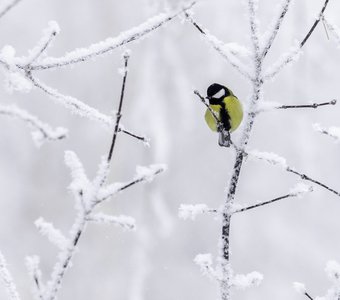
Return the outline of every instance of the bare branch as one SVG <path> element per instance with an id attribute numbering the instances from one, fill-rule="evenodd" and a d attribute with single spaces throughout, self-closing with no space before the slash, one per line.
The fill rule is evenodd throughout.
<path id="1" fill-rule="evenodd" d="M 259 207 L 273 203 L 277 201 L 291 197 L 295 197 L 298 195 L 292 194 L 288 194 L 283 196 L 275 198 L 271 200 L 259 203 L 249 206 L 239 209 L 235 210 L 234 213 L 238 213 L 253 209 Z"/>
<path id="2" fill-rule="evenodd" d="M 323 16 L 322 17 L 323 23 L 325 27 L 326 28 L 328 29 L 333 37 L 336 41 L 339 46 L 340 44 L 340 31 L 339 27 L 338 27 L 334 24 L 333 24 L 327 19 Z"/>
<path id="3" fill-rule="evenodd" d="M 185 13 L 187 20 L 189 20 L 192 25 L 204 36 L 206 40 L 224 59 L 233 67 L 240 73 L 247 78 L 251 80 L 252 78 L 249 71 L 245 65 L 233 54 L 229 50 L 224 47 L 224 43 L 219 40 L 215 37 L 209 34 L 206 29 L 205 29 L 194 20 L 192 16 L 191 16 L 187 13 Z"/>
<path id="4" fill-rule="evenodd" d="M 306 291 L 304 295 L 309 299 L 312 300 L 314 300 L 314 298 L 312 298 Z"/>
<path id="5" fill-rule="evenodd" d="M 142 38 L 173 19 L 193 6 L 197 2 L 191 2 L 174 11 L 167 13 L 163 13 L 150 19 L 136 27 L 121 33 L 117 37 L 108 39 L 92 45 L 87 48 L 76 49 L 66 54 L 65 56 L 57 58 L 48 57 L 38 63 L 32 64 L 30 67 L 31 70 L 41 70 L 65 66 L 87 61 L 92 58 L 97 56 L 101 56 L 117 48 Z M 20 65 L 20 67 L 25 69 L 28 66 Z"/>
<path id="6" fill-rule="evenodd" d="M 124 97 L 125 87 L 128 70 L 127 68 L 130 55 L 128 51 L 127 50 L 124 54 L 124 72 L 122 84 L 120 99 L 118 110 L 116 114 L 116 121 L 113 136 L 112 141 L 107 160 L 109 164 L 110 163 L 112 156 L 119 127 L 119 123 L 122 116 L 121 111 Z"/>
<path id="7" fill-rule="evenodd" d="M 331 101 L 327 102 L 317 103 L 301 105 L 282 105 L 275 108 L 278 109 L 289 109 L 294 108 L 292 109 L 303 108 L 313 108 L 315 109 L 321 106 L 336 105 L 338 100 L 334 99 Z"/>
<path id="8" fill-rule="evenodd" d="M 329 0 L 325 0 L 324 4 L 320 12 L 318 17 L 315 21 L 308 33 L 307 33 L 305 37 L 300 44 L 300 48 L 302 48 L 310 37 L 313 32 L 318 24 L 323 15 L 326 8 L 328 4 Z"/>
<path id="9" fill-rule="evenodd" d="M 22 0 L 9 0 L 11 1 L 6 1 L 8 2 L 1 6 L 0 8 L 0 18 L 1 18 L 10 10 L 20 2 Z"/>
<path id="10" fill-rule="evenodd" d="M 26 123 L 35 131 L 32 132 L 33 138 L 35 143 L 39 146 L 46 140 L 50 141 L 54 141 L 59 140 L 66 138 L 68 133 L 67 129 L 60 127 L 53 129 L 47 124 L 42 122 L 36 117 L 30 114 L 26 111 L 21 109 L 16 106 L 12 105 L 4 106 L 6 105 L 0 105 L 0 114 L 5 115 L 23 120 Z"/>
<path id="11" fill-rule="evenodd" d="M 294 174 L 298 176 L 303 180 L 309 181 L 320 186 L 336 195 L 340 197 L 340 193 L 337 191 L 333 189 L 319 181 L 312 178 L 305 174 L 299 172 L 292 168 L 288 167 L 287 167 L 286 171 Z"/>

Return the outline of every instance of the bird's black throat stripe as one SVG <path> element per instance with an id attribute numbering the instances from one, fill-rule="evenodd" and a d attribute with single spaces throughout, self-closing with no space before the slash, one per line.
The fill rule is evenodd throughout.
<path id="1" fill-rule="evenodd" d="M 230 118 L 229 114 L 225 106 L 226 105 L 221 105 L 220 112 L 220 120 L 223 125 L 223 126 L 228 132 L 231 129 Z"/>

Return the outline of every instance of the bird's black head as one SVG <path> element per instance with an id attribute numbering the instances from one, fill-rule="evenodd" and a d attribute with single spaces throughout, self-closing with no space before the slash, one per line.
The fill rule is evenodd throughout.
<path id="1" fill-rule="evenodd" d="M 214 83 L 210 85 L 207 90 L 207 97 L 209 100 L 210 104 L 218 104 L 222 102 L 224 98 L 230 95 L 230 93 L 228 89 L 224 86 L 217 83 Z"/>

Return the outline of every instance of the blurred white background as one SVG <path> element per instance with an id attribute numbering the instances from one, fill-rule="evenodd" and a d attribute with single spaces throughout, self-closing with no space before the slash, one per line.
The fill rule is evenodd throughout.
<path id="1" fill-rule="evenodd" d="M 201 275 L 193 260 L 195 254 L 211 252 L 216 258 L 221 226 L 212 216 L 201 216 L 194 222 L 180 220 L 177 215 L 180 203 L 196 204 L 205 202 L 211 207 L 219 207 L 223 202 L 225 189 L 233 166 L 234 152 L 217 146 L 217 135 L 210 131 L 203 120 L 204 108 L 192 92 L 196 88 L 203 93 L 211 83 L 218 82 L 229 86 L 239 98 L 246 102 L 250 95 L 250 85 L 207 45 L 193 26 L 177 18 L 139 42 L 130 44 L 131 55 L 122 122 L 128 128 L 151 138 L 151 149 L 125 135 L 119 135 L 112 163 L 111 181 L 125 181 L 133 177 L 136 165 L 147 165 L 151 163 L 167 163 L 169 170 L 155 179 L 151 184 L 135 186 L 106 204 L 103 210 L 110 214 L 127 214 L 137 218 L 137 232 L 123 232 L 119 228 L 90 224 L 81 239 L 73 266 L 66 275 L 58 299 L 101 299 L 156 300 L 219 299 L 218 285 Z M 70 137 L 66 140 L 46 144 L 37 150 L 25 123 L 5 117 L 0 117 L 0 248 L 6 258 L 23 299 L 31 299 L 29 278 L 24 263 L 25 256 L 35 254 L 41 255 L 41 266 L 46 280 L 56 259 L 57 249 L 38 233 L 33 223 L 40 215 L 66 233 L 75 218 L 74 201 L 67 189 L 71 177 L 63 162 L 64 150 L 74 150 L 83 162 L 89 176 L 93 177 L 101 156 L 107 154 L 112 133 L 97 123 L 79 117 L 53 102 L 47 95 L 36 89 L 28 94 L 8 94 L 0 88 L 1 103 L 16 103 L 50 124 L 70 128 Z M 293 198 L 235 216 L 232 225 L 231 237 L 232 265 L 236 273 L 247 273 L 255 270 L 264 274 L 264 280 L 260 287 L 234 292 L 233 300 L 304 299 L 292 289 L 292 281 L 305 282 L 311 295 L 323 295 L 330 284 L 324 271 L 325 263 L 331 259 L 340 261 L 340 198 L 317 187 L 314 192 L 300 199 Z M 57 57 L 75 48 L 87 46 L 135 26 L 164 10 L 167 1 L 145 0 L 114 0 L 100 1 L 86 0 L 60 1 L 24 0 L 0 20 L 0 48 L 10 43 L 21 56 L 36 43 L 49 20 L 56 20 L 62 29 L 48 53 Z M 249 145 L 251 149 L 274 152 L 286 158 L 291 166 L 339 190 L 340 160 L 339 145 L 312 130 L 312 123 L 319 123 L 325 126 L 340 126 L 338 105 L 316 109 L 267 112 L 257 118 Z M 283 71 L 275 81 L 264 86 L 264 101 L 274 101 L 286 104 L 299 104 L 328 101 L 340 95 L 339 75 L 340 53 L 333 39 L 328 41 L 321 22 L 304 48 L 304 53 L 298 62 Z M 117 70 L 121 65 L 121 48 L 102 57 L 70 67 L 36 72 L 36 76 L 63 93 L 74 96 L 109 115 L 118 104 L 121 80 Z M 203 0 L 194 7 L 195 18 L 224 42 L 235 42 L 250 47 L 248 19 L 243 1 Z M 286 194 L 299 178 L 261 162 L 247 161 L 242 170 L 236 198 L 240 204 L 267 200 Z M 303 1 L 293 2 L 267 60 L 268 66 L 293 45 L 295 39 L 302 40 L 314 21 L 324 1 Z M 276 0 L 259 0 L 261 28 L 265 29 L 275 11 Z M 339 26 L 340 3 L 331 0 L 325 14 Z M 0 287 L 0 299 L 6 299 L 5 291 Z"/>

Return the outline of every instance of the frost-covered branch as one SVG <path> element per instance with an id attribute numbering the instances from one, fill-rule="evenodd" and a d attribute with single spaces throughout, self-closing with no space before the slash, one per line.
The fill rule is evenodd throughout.
<path id="1" fill-rule="evenodd" d="M 263 80 L 265 81 L 274 79 L 275 76 L 284 68 L 294 62 L 298 60 L 302 53 L 302 50 L 301 50 L 314 31 L 316 27 L 321 19 L 328 4 L 329 0 L 325 0 L 324 4 L 320 12 L 318 17 L 315 21 L 310 29 L 304 38 L 300 43 L 296 41 L 294 46 L 289 49 L 288 52 L 282 54 L 278 61 L 276 62 L 271 66 L 267 69 L 263 76 Z"/>
<path id="2" fill-rule="evenodd" d="M 265 152 L 261 152 L 256 150 L 251 150 L 253 151 L 248 151 L 247 154 L 248 155 L 257 159 L 262 160 L 272 165 L 276 165 L 280 167 L 284 170 L 290 173 L 292 173 L 298 176 L 303 180 L 308 181 L 320 186 L 329 191 L 340 197 L 340 193 L 337 191 L 331 188 L 325 184 L 319 181 L 314 179 L 307 175 L 294 169 L 287 164 L 286 159 L 274 153 Z"/>
<path id="3" fill-rule="evenodd" d="M 112 216 L 101 213 L 97 213 L 95 214 L 90 215 L 87 217 L 87 221 L 96 223 L 101 224 L 112 224 L 120 227 L 127 230 L 135 230 L 136 228 L 135 219 L 129 216 L 122 215 L 118 216 Z"/>
<path id="4" fill-rule="evenodd" d="M 113 138 L 107 158 L 103 158 L 99 166 L 95 177 L 91 182 L 87 177 L 83 165 L 75 153 L 70 151 L 65 152 L 65 163 L 70 169 L 72 178 L 72 182 L 70 188 L 76 200 L 77 217 L 69 232 L 69 236 L 66 238 L 50 224 L 40 219 L 37 224 L 41 231 L 47 235 L 51 241 L 59 246 L 60 250 L 57 261 L 54 266 L 49 280 L 44 291 L 44 300 L 55 300 L 62 283 L 65 274 L 69 267 L 77 248 L 79 240 L 83 233 L 88 222 L 104 223 L 117 225 L 125 229 L 132 230 L 136 227 L 134 219 L 128 216 L 111 216 L 100 213 L 94 213 L 94 209 L 104 201 L 124 190 L 140 182 L 151 182 L 155 176 L 165 170 L 164 165 L 152 165 L 148 167 L 137 166 L 136 171 L 137 173 L 133 180 L 125 183 L 106 184 L 110 169 L 110 163 L 114 147 L 114 142 L 117 136 L 124 95 L 127 71 L 126 69 L 129 56 L 125 52 L 124 57 L 125 74 L 123 78 L 122 89 L 117 119 L 114 131 Z"/>
<path id="5" fill-rule="evenodd" d="M 335 40 L 338 46 L 340 47 L 340 28 L 331 22 L 326 18 L 323 16 L 322 15 L 322 19 L 327 29 L 331 34 Z"/>
<path id="6" fill-rule="evenodd" d="M 62 57 L 57 58 L 47 57 L 38 62 L 32 64 L 28 69 L 35 70 L 40 70 L 60 67 L 75 64 L 81 62 L 87 61 L 95 57 L 103 55 L 117 48 L 125 45 L 131 42 L 141 39 L 158 28 L 164 25 L 179 15 L 192 7 L 196 2 L 192 2 L 184 5 L 178 9 L 167 13 L 162 13 L 146 21 L 138 26 L 121 33 L 116 38 L 109 38 L 103 41 L 93 44 L 86 48 L 79 48 L 67 53 Z M 20 68 L 26 69 L 27 65 L 23 64 L 19 64 Z"/>
<path id="7" fill-rule="evenodd" d="M 5 259 L 2 253 L 0 251 L 0 278 L 3 283 L 5 287 L 10 300 L 20 300 L 20 297 L 17 291 L 15 284 L 11 275 L 7 267 L 7 264 Z"/>
<path id="8" fill-rule="evenodd" d="M 1 18 L 10 10 L 20 2 L 22 0 L 5 0 L 0 6 L 0 18 Z"/>
<path id="9" fill-rule="evenodd" d="M 212 213 L 215 214 L 219 211 L 216 209 L 210 208 L 205 204 L 197 204 L 193 205 L 189 204 L 181 204 L 179 208 L 179 211 L 178 216 L 183 219 L 185 220 L 189 219 L 193 220 L 195 219 L 197 215 L 208 213 Z"/>
<path id="10" fill-rule="evenodd" d="M 233 212 L 236 213 L 243 212 L 249 210 L 259 207 L 274 203 L 275 202 L 292 197 L 300 197 L 306 193 L 314 191 L 312 187 L 304 184 L 302 183 L 298 183 L 288 194 L 266 201 L 257 203 L 257 204 L 252 205 L 237 209 Z"/>
<path id="11" fill-rule="evenodd" d="M 201 101 L 206 107 L 210 112 L 214 118 L 217 124 L 218 129 L 219 127 L 223 127 L 223 126 L 217 115 L 215 111 L 214 112 L 210 106 L 209 106 L 205 100 L 205 98 L 200 94 L 198 90 L 194 90 L 194 94 L 198 96 Z"/>
<path id="12" fill-rule="evenodd" d="M 40 300 L 43 300 L 44 287 L 42 283 L 42 276 L 41 271 L 39 268 L 40 258 L 37 256 L 32 256 L 30 257 L 26 257 L 26 264 L 28 271 L 28 272 L 31 277 L 35 287 L 35 297 Z"/>
<path id="13" fill-rule="evenodd" d="M 209 32 L 196 22 L 190 14 L 186 12 L 185 14 L 188 21 L 201 33 L 204 38 L 222 57 L 233 67 L 240 73 L 247 78 L 251 80 L 252 76 L 246 65 L 245 65 L 237 58 L 233 52 L 228 46 L 228 45 L 219 40 L 214 36 L 209 33 Z"/>
<path id="14" fill-rule="evenodd" d="M 257 17 L 258 4 L 258 0 L 248 0 L 248 4 L 249 20 L 250 24 L 251 40 L 253 45 L 254 55 L 255 60 L 259 61 L 261 58 L 260 50 L 259 31 L 259 21 Z"/>
<path id="15" fill-rule="evenodd" d="M 317 124 L 313 124 L 313 129 L 316 131 L 329 136 L 333 138 L 338 141 L 339 139 L 340 141 L 340 128 L 338 127 L 333 126 L 328 128 L 327 129 L 323 127 L 319 124 L 315 123 Z"/>
<path id="16" fill-rule="evenodd" d="M 283 53 L 273 65 L 267 68 L 268 69 L 264 72 L 263 79 L 264 81 L 273 80 L 275 77 L 277 75 L 286 67 L 292 63 L 297 61 L 300 57 L 302 54 L 301 45 L 296 41 L 294 46 L 291 47 L 287 52 Z"/>
<path id="17" fill-rule="evenodd" d="M 289 8 L 289 6 L 291 2 L 291 0 L 283 0 L 281 4 L 280 5 L 279 16 L 274 19 L 277 19 L 273 21 L 268 31 L 268 35 L 267 40 L 262 44 L 264 44 L 261 56 L 263 57 L 264 59 L 270 49 L 275 39 L 283 21 L 286 14 Z"/>
<path id="18" fill-rule="evenodd" d="M 4 115 L 8 116 L 22 120 L 26 123 L 33 129 L 32 136 L 34 141 L 37 146 L 41 146 L 45 141 L 53 141 L 60 140 L 66 138 L 68 134 L 68 130 L 64 128 L 60 127 L 53 129 L 47 124 L 41 121 L 36 117 L 30 114 L 26 111 L 21 109 L 14 105 L 0 105 L 0 115 Z"/>
<path id="19" fill-rule="evenodd" d="M 109 163 L 111 160 L 115 144 L 116 138 L 118 133 L 120 120 L 122 116 L 121 112 L 122 110 L 122 106 L 124 98 L 124 94 L 125 90 L 126 80 L 128 72 L 128 62 L 130 55 L 128 51 L 125 51 L 124 56 L 123 54 L 124 60 L 124 68 L 123 73 L 124 71 L 120 99 L 118 110 L 116 114 L 116 121 L 114 129 L 112 141 L 107 160 L 108 160 Z"/>
<path id="20" fill-rule="evenodd" d="M 114 127 L 115 122 L 113 118 L 100 112 L 96 109 L 88 105 L 74 97 L 66 95 L 61 94 L 56 90 L 50 87 L 35 77 L 29 71 L 28 77 L 35 86 L 44 92 L 48 95 L 57 103 L 62 105 L 68 109 L 73 113 L 78 115 L 103 124 L 110 128 Z M 118 130 L 146 143 L 148 142 L 148 139 L 145 137 L 137 135 L 124 128 L 121 124 Z"/>
<path id="21" fill-rule="evenodd" d="M 60 31 L 59 25 L 54 21 L 50 21 L 47 28 L 43 31 L 43 35 L 34 48 L 30 50 L 28 56 L 21 59 L 21 61 L 19 60 L 21 64 L 25 64 L 27 67 L 27 69 L 30 69 L 30 65 L 39 59 L 41 55 L 45 52 Z"/>

